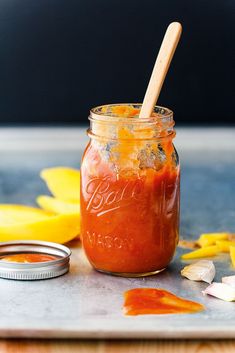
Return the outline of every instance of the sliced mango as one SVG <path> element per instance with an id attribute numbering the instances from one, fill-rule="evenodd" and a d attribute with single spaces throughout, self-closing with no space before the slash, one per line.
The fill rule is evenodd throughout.
<path id="1" fill-rule="evenodd" d="M 220 241 L 216 241 L 216 245 L 218 245 L 220 249 L 221 252 L 230 252 L 230 246 L 235 246 L 235 241 L 228 241 L 224 240 L 224 241 L 222 240 L 218 240 Z"/>
<path id="2" fill-rule="evenodd" d="M 40 195 L 42 196 L 38 196 L 36 200 L 39 206 L 46 211 L 52 212 L 58 214 L 71 213 L 75 213 L 80 214 L 80 204 L 78 203 L 73 203 L 57 199 L 57 198 L 52 197 L 44 195 Z"/>
<path id="3" fill-rule="evenodd" d="M 235 233 L 229 233 L 228 238 L 228 240 L 233 241 L 235 241 Z"/>
<path id="4" fill-rule="evenodd" d="M 200 249 L 193 251 L 189 253 L 183 254 L 180 259 L 187 260 L 199 258 L 209 257 L 217 255 L 220 251 L 220 250 L 219 246 L 215 245 L 212 246 L 204 247 Z"/>
<path id="5" fill-rule="evenodd" d="M 228 233 L 222 232 L 220 233 L 207 233 L 201 234 L 197 242 L 201 247 L 206 247 L 212 245 L 214 245 L 217 240 L 227 240 L 229 235 Z"/>
<path id="6" fill-rule="evenodd" d="M 28 206 L 21 205 L 7 204 L 0 204 L 0 225 L 9 226 L 14 225 L 20 223 L 25 223 L 36 222 L 50 217 L 52 214 L 51 212 L 47 212 L 44 210 Z"/>
<path id="7" fill-rule="evenodd" d="M 41 178 L 45 181 L 49 189 L 53 195 L 57 198 L 65 201 L 74 202 L 79 202 L 80 198 L 80 171 L 75 169 L 62 167 L 56 167 L 54 168 L 43 169 L 40 174 Z"/>
<path id="8" fill-rule="evenodd" d="M 27 240 L 40 240 L 64 243 L 69 241 L 77 236 L 80 230 L 79 221 L 79 215 L 75 214 L 52 215 L 40 209 L 18 205 L 0 205 L 0 241 Z"/>
<path id="9" fill-rule="evenodd" d="M 235 267 L 235 246 L 230 246 L 230 255 L 233 267 Z"/>

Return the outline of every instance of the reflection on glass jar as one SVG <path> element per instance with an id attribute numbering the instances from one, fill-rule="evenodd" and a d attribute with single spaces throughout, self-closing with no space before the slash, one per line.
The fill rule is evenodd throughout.
<path id="1" fill-rule="evenodd" d="M 152 117 L 147 119 L 139 119 L 138 114 L 142 105 L 136 104 L 124 104 L 122 105 L 110 105 L 98 107 L 91 110 L 90 119 L 91 125 L 88 133 L 90 141 L 84 153 L 81 169 L 81 235 L 83 247 L 90 262 L 97 270 L 124 276 L 143 276 L 159 272 L 167 266 L 173 257 L 178 240 L 179 226 L 179 183 L 180 177 L 178 156 L 172 142 L 175 135 L 174 128 L 173 114 L 168 108 L 156 107 Z"/>

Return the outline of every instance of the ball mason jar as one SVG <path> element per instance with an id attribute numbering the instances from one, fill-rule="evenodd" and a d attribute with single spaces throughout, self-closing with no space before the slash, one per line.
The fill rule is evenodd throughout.
<path id="1" fill-rule="evenodd" d="M 90 139 L 83 156 L 81 168 L 81 238 L 84 250 L 89 261 L 95 269 L 110 274 L 128 277 L 137 277 L 155 274 L 165 269 L 173 257 L 177 245 L 179 233 L 179 214 L 180 170 L 178 156 L 173 143 L 175 135 L 174 129 L 173 112 L 167 108 L 156 106 L 151 118 L 141 119 L 138 116 L 141 106 L 140 104 L 115 104 L 100 106 L 92 109 L 89 116 L 90 126 L 88 133 Z"/>

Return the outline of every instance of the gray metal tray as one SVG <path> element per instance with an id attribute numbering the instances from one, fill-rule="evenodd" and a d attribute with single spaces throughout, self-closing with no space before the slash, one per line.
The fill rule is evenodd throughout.
<path id="1" fill-rule="evenodd" d="M 180 269 L 186 264 L 179 261 L 179 252 L 185 251 L 180 249 L 168 269 L 159 275 L 140 279 L 125 279 L 101 274 L 91 269 L 78 243 L 74 242 L 70 244 L 73 252 L 70 273 L 55 279 L 30 282 L 24 282 L 0 279 L 0 337 L 111 338 L 235 338 L 235 303 L 229 303 L 207 296 L 202 296 L 201 291 L 208 285 L 180 278 Z M 177 143 L 181 158 L 182 170 L 181 235 L 186 238 L 195 238 L 202 232 L 226 230 L 235 232 L 235 130 L 200 130 L 180 129 Z M 47 189 L 37 175 L 42 167 L 59 165 L 78 166 L 85 140 L 80 144 L 79 136 L 84 136 L 82 130 L 6 130 L 0 130 L 0 154 L 1 158 L 0 179 L 0 202 L 34 204 L 35 196 L 41 193 L 47 193 Z M 206 311 L 197 314 L 179 315 L 152 315 L 132 317 L 126 317 L 122 315 L 123 292 L 134 287 L 160 287 L 171 291 L 180 296 L 203 303 L 206 307 Z M 230 267 L 230 263 L 226 259 L 226 254 L 215 259 L 217 272 L 215 281 L 219 281 L 223 275 L 235 274 L 235 270 Z"/>

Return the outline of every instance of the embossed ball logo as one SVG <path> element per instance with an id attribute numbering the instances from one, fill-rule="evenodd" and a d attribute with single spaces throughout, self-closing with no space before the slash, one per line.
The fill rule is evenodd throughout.
<path id="1" fill-rule="evenodd" d="M 128 180 L 128 179 L 120 181 L 118 179 L 114 180 L 112 176 L 106 176 L 102 178 L 98 178 L 98 177 L 90 179 L 85 188 L 85 192 L 89 195 L 89 200 L 87 204 L 86 210 L 94 212 L 98 216 L 114 211 L 122 207 L 126 207 L 140 199 L 140 195 L 143 190 L 143 181 L 141 178 L 133 180 Z"/>

